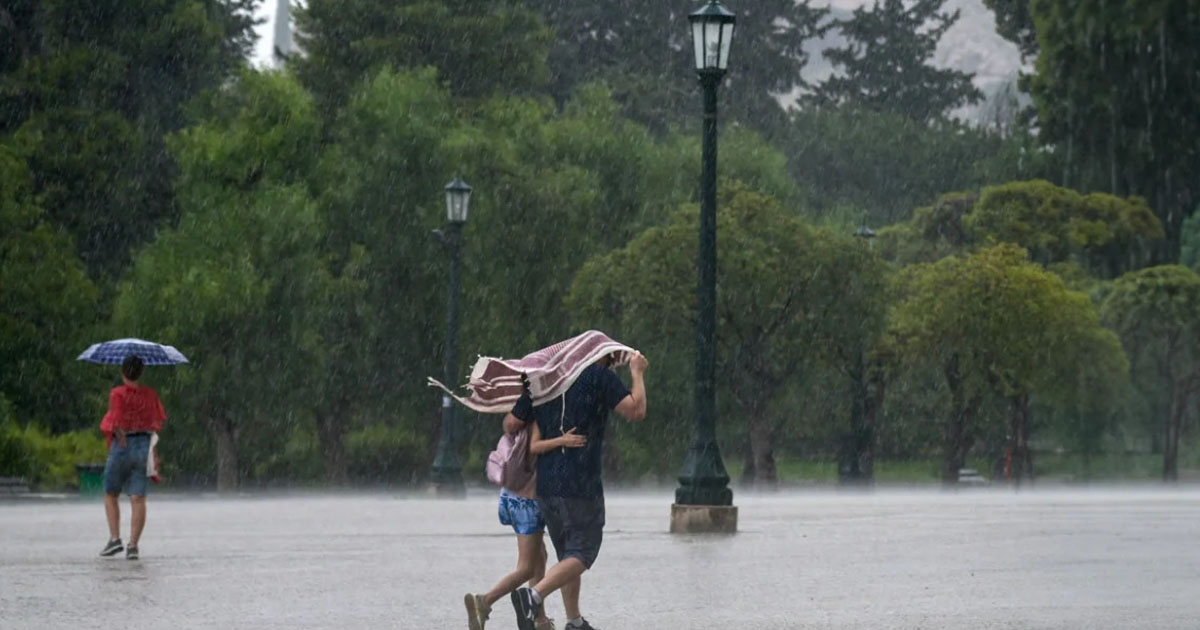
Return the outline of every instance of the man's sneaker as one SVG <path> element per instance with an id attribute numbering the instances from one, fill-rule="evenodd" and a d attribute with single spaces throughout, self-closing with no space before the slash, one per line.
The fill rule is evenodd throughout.
<path id="1" fill-rule="evenodd" d="M 127 560 L 138 560 L 139 556 L 138 547 L 131 545 L 126 549 L 126 556 Z"/>
<path id="2" fill-rule="evenodd" d="M 483 595 L 467 593 L 464 598 L 465 607 L 467 608 L 469 628 L 471 630 L 484 630 L 485 624 L 489 617 L 491 609 L 485 602 Z"/>
<path id="3" fill-rule="evenodd" d="M 598 630 L 592 626 L 588 623 L 586 619 L 580 617 L 579 624 L 573 624 L 569 623 L 565 626 L 565 630 Z"/>
<path id="4" fill-rule="evenodd" d="M 123 544 L 120 538 L 116 538 L 109 541 L 100 553 L 100 557 L 110 557 L 124 550 Z"/>
<path id="5" fill-rule="evenodd" d="M 556 627 L 552 618 L 547 618 L 545 621 L 536 623 L 535 630 L 556 630 Z"/>
<path id="6" fill-rule="evenodd" d="M 510 597 L 516 614 L 517 620 L 518 630 L 536 630 L 536 621 L 538 614 L 539 605 L 534 601 L 532 590 L 527 587 L 522 587 L 512 592 Z"/>

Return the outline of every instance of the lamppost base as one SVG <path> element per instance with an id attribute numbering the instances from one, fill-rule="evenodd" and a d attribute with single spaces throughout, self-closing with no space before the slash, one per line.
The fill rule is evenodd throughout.
<path id="1" fill-rule="evenodd" d="M 442 471 L 434 470 L 428 485 L 428 490 L 429 494 L 437 498 L 441 498 L 458 499 L 465 498 L 465 487 L 461 477 L 461 471 Z"/>
<path id="2" fill-rule="evenodd" d="M 734 506 L 693 505 L 671 504 L 670 534 L 706 534 L 710 533 L 725 534 L 732 534 L 737 532 L 738 507 Z"/>

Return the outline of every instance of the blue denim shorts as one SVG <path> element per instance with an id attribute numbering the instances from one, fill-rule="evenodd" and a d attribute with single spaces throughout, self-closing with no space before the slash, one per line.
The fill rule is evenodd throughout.
<path id="1" fill-rule="evenodd" d="M 146 496 L 148 486 L 146 472 L 150 438 L 148 434 L 126 436 L 126 446 L 122 447 L 115 438 L 112 442 L 104 471 L 104 489 L 107 494 L 119 494 L 122 490 L 129 495 Z"/>
<path id="2" fill-rule="evenodd" d="M 537 500 L 521 497 L 510 492 L 506 489 L 501 489 L 498 508 L 500 524 L 512 527 L 515 533 L 522 535 L 540 534 L 545 530 L 545 523 Z"/>

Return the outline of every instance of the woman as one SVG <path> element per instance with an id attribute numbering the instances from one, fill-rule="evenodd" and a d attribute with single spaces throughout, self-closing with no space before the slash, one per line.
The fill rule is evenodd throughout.
<path id="1" fill-rule="evenodd" d="M 486 594 L 466 594 L 465 599 L 470 630 L 483 630 L 494 603 L 527 581 L 532 585 L 544 577 L 547 555 L 543 539 L 545 523 L 536 499 L 537 478 L 535 474 L 521 490 L 512 492 L 505 488 L 501 488 L 499 502 L 499 518 L 502 525 L 511 526 L 517 535 L 518 553 L 517 567 L 501 579 Z M 586 436 L 575 434 L 574 429 L 556 439 L 542 440 L 536 423 L 532 423 L 527 430 L 531 430 L 529 451 L 532 458 L 555 448 L 578 448 L 586 445 Z M 554 622 L 545 616 L 544 606 L 538 612 L 536 630 L 554 630 Z"/>
<path id="2" fill-rule="evenodd" d="M 155 391 L 137 383 L 144 369 L 144 362 L 138 356 L 128 356 L 121 365 L 121 372 L 123 384 L 111 389 L 108 410 L 99 427 L 105 435 L 110 449 L 104 470 L 105 508 L 111 538 L 99 555 L 106 557 L 112 556 L 124 550 L 128 560 L 137 560 L 139 556 L 138 544 L 145 524 L 147 483 L 147 461 L 150 456 L 151 436 L 161 430 L 166 419 L 165 411 Z M 119 496 L 123 489 L 130 497 L 132 517 L 128 548 L 123 546 L 120 536 L 120 519 Z"/>

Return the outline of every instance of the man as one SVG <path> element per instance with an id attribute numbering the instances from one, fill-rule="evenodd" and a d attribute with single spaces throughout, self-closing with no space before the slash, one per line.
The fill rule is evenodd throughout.
<path id="1" fill-rule="evenodd" d="M 545 598 L 561 588 L 569 630 L 594 630 L 579 612 L 580 576 L 592 566 L 599 552 L 605 519 L 601 461 L 605 431 L 609 410 L 615 410 L 629 421 L 642 421 L 646 412 L 646 394 L 643 375 L 649 361 L 639 353 L 634 353 L 629 363 L 632 385 L 630 392 L 610 368 L 611 357 L 606 357 L 587 367 L 562 396 L 534 408 L 529 391 L 524 393 L 504 420 L 504 430 L 511 433 L 523 429 L 526 423 L 536 421 L 543 439 L 557 438 L 573 430 L 575 434 L 586 436 L 586 443 L 582 448 L 556 450 L 540 455 L 537 466 L 537 485 L 538 501 L 559 560 L 533 588 L 520 588 L 512 593 L 511 598 L 517 617 L 519 630 L 534 630 L 537 617 Z"/>
<path id="2" fill-rule="evenodd" d="M 110 450 L 104 470 L 105 508 L 111 538 L 100 554 L 106 558 L 125 550 L 127 559 L 136 561 L 139 557 L 138 543 L 145 524 L 147 483 L 147 463 L 151 447 L 151 435 L 160 431 L 166 419 L 165 411 L 155 391 L 137 383 L 144 369 L 144 362 L 138 356 L 129 356 L 123 362 L 121 372 L 123 384 L 111 390 L 108 410 L 102 421 L 100 428 L 107 438 Z M 130 497 L 132 517 L 129 546 L 125 549 L 119 535 L 120 521 L 119 495 L 123 489 Z"/>

